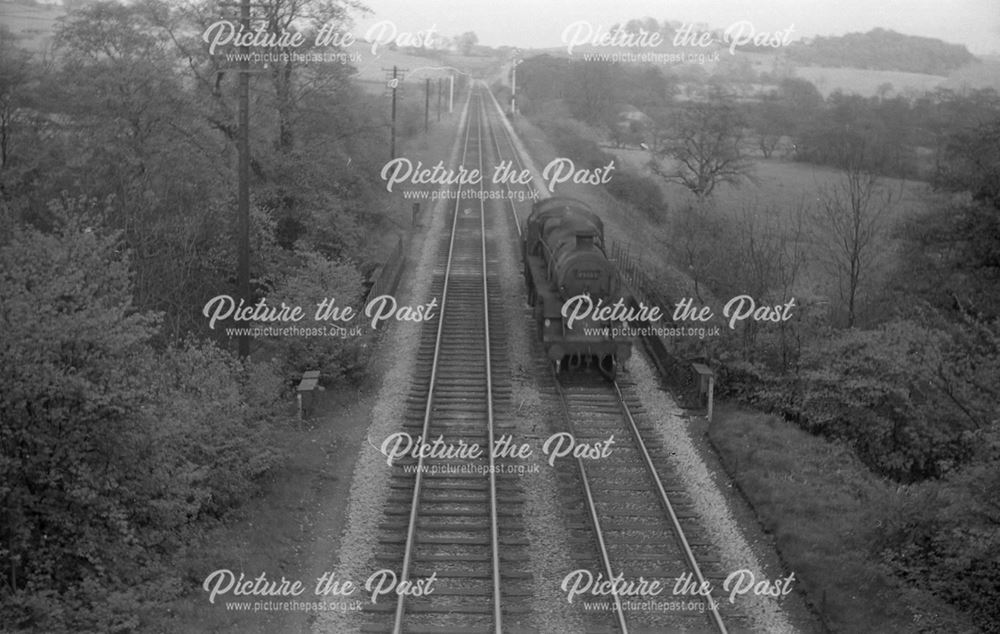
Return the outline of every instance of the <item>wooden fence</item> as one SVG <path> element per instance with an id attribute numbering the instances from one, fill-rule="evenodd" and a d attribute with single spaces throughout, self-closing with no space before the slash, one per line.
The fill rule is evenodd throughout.
<path id="1" fill-rule="evenodd" d="M 382 265 L 373 273 L 374 281 L 368 292 L 365 303 L 381 295 L 394 293 L 399 282 L 405 261 L 404 246 L 404 239 L 399 236 L 396 246 Z"/>
<path id="2" fill-rule="evenodd" d="M 682 359 L 676 354 L 676 344 L 669 338 L 649 333 L 640 340 L 655 364 L 662 379 L 683 409 L 703 409 L 707 403 L 707 382 L 698 371 L 696 360 Z M 631 293 L 633 304 L 643 303 L 647 306 L 658 306 L 666 316 L 658 323 L 632 322 L 632 326 L 637 328 L 652 327 L 670 327 L 673 323 L 670 318 L 670 311 L 674 304 L 673 299 L 665 294 L 633 256 L 628 248 L 616 242 L 612 242 L 608 251 L 609 257 L 615 264 L 625 285 Z"/>

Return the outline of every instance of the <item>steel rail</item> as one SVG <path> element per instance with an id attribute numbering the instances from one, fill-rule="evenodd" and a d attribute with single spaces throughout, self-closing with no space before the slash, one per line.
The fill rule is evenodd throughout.
<path id="1" fill-rule="evenodd" d="M 690 545 L 685 536 L 678 517 L 671 503 L 633 416 L 626 402 L 618 382 L 614 380 L 613 385 L 621 410 L 629 424 L 635 441 L 641 452 L 644 463 L 656 487 L 660 503 L 669 517 L 675 536 L 683 551 L 689 567 L 694 574 L 699 584 L 699 588 L 703 588 L 706 581 L 700 569 Z M 717 602 L 710 594 L 707 599 L 713 624 L 720 634 L 727 634 L 727 630 L 717 608 Z"/>
<path id="2" fill-rule="evenodd" d="M 484 359 L 486 374 L 486 390 L 489 482 L 494 631 L 498 634 L 502 631 L 502 604 L 500 588 L 501 580 L 499 548 L 499 530 L 496 487 L 496 467 L 493 449 L 495 439 L 494 426 L 492 365 L 490 346 L 488 282 L 485 215 L 485 197 L 480 195 L 480 246 L 483 301 L 484 345 Z M 422 427 L 422 436 L 427 438 L 430 428 L 444 328 L 445 316 L 448 304 L 447 297 L 454 257 L 462 186 L 460 182 L 455 203 L 447 257 L 439 318 L 435 339 L 429 386 Z M 424 469 L 424 457 L 422 452 L 418 457 L 402 567 L 400 576 L 401 584 L 408 579 L 413 556 Z M 482 134 L 484 109 L 481 96 L 476 96 L 478 107 L 474 108 L 477 120 L 474 125 L 470 115 L 466 126 L 462 157 L 463 164 L 468 157 L 472 128 L 475 124 L 479 169 L 482 174 L 483 160 Z M 405 594 L 398 594 L 393 633 L 402 634 L 405 614 Z M 480 180 L 480 193 L 484 190 Z"/>
<path id="3" fill-rule="evenodd" d="M 512 127 L 508 128 L 508 124 L 499 126 L 503 129 L 505 136 L 510 144 L 515 147 L 514 155 L 523 170 L 526 166 L 520 154 L 516 151 L 516 147 L 513 141 L 512 131 Z M 525 186 L 536 190 L 539 194 L 538 199 L 547 199 L 553 195 L 544 185 L 544 183 L 540 183 L 538 187 L 534 187 L 530 185 Z M 505 116 L 501 107 L 496 99 L 491 92 L 489 94 L 497 112 L 501 117 Z"/>
<path id="4" fill-rule="evenodd" d="M 421 435 L 427 439 L 430 427 L 441 347 L 446 312 L 448 307 L 448 286 L 451 274 L 461 197 L 458 195 L 455 203 L 446 264 L 440 310 L 436 332 L 430 378 Z M 422 451 L 418 456 L 418 461 L 415 473 L 414 488 L 406 537 L 403 562 L 400 573 L 400 586 L 408 580 L 415 542 L 416 526 L 419 513 L 420 497 L 424 468 L 424 455 Z M 405 594 L 398 593 L 393 629 L 394 634 L 402 634 L 405 611 Z M 465 162 L 472 124 L 470 118 L 467 124 L 461 161 Z M 461 191 L 463 183 L 459 182 L 457 191 Z"/>
<path id="5" fill-rule="evenodd" d="M 502 631 L 501 596 L 501 579 L 499 553 L 499 540 L 496 483 L 495 457 L 493 452 L 495 435 L 494 430 L 493 391 L 490 344 L 488 279 L 487 264 L 485 212 L 485 197 L 480 195 L 480 217 L 483 297 L 484 349 L 487 397 L 487 420 L 488 442 L 491 542 L 493 572 L 494 606 L 494 631 L 498 634 Z M 484 121 L 489 125 L 485 106 L 480 98 L 479 105 L 481 113 L 480 124 L 477 129 L 479 136 L 479 162 L 480 174 L 483 174 L 483 160 L 482 125 Z M 480 179 L 480 193 L 484 190 L 484 183 Z"/>
<path id="6" fill-rule="evenodd" d="M 522 236 L 522 230 L 520 220 L 512 196 L 508 196 L 506 199 L 513 217 L 515 226 L 519 240 Z M 523 162 L 519 155 L 515 146 L 510 138 L 509 133 L 504 126 L 499 126 L 503 132 L 503 134 L 509 145 L 511 150 L 511 155 L 516 163 L 523 169 Z M 496 152 L 498 161 L 502 160 L 503 155 L 497 135 L 494 130 L 496 126 L 490 123 L 489 128 L 490 135 Z M 510 193 L 514 192 L 509 182 L 505 182 L 506 190 Z M 529 190 L 534 190 L 530 185 L 522 185 Z"/>
<path id="7" fill-rule="evenodd" d="M 610 562 L 610 557 L 598 515 L 595 502 L 582 457 L 575 457 L 590 518 L 593 526 L 602 565 L 609 581 L 615 577 Z M 563 405 L 562 410 L 564 421 L 570 433 L 576 438 L 576 432 L 569 415 L 566 394 L 559 380 L 557 372 L 552 364 L 548 364 L 558 394 Z M 612 593 L 615 609 L 615 615 L 622 634 L 627 634 L 629 630 L 621 603 L 620 598 L 617 593 Z"/>

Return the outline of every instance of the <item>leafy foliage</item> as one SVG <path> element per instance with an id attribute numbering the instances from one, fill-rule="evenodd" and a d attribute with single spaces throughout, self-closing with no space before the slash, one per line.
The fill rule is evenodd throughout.
<path id="1" fill-rule="evenodd" d="M 359 371 L 363 366 L 363 353 L 369 341 L 369 335 L 360 336 L 358 330 L 369 333 L 367 326 L 360 328 L 364 320 L 363 314 L 346 323 L 334 320 L 314 321 L 316 304 L 324 299 L 333 300 L 335 308 L 352 307 L 357 308 L 362 302 L 362 277 L 355 267 L 341 262 L 331 261 L 315 253 L 306 252 L 300 255 L 303 264 L 278 284 L 273 295 L 273 302 L 301 306 L 307 316 L 299 325 L 307 328 L 326 327 L 329 336 L 281 337 L 276 344 L 280 352 L 279 358 L 284 360 L 283 375 L 293 377 L 305 370 L 319 370 L 326 379 L 335 381 L 349 375 L 356 381 L 360 376 Z"/>
<path id="2" fill-rule="evenodd" d="M 881 28 L 876 28 L 866 33 L 851 33 L 841 36 L 825 37 L 819 36 L 806 43 L 790 46 L 787 52 L 790 58 L 800 63 L 826 66 L 884 70 L 890 70 L 943 75 L 975 60 L 964 45 L 950 44 L 933 38 L 905 35 Z"/>
<path id="3" fill-rule="evenodd" d="M 957 472 L 945 480 L 923 483 L 903 490 L 903 495 L 871 513 L 879 529 L 874 548 L 889 570 L 915 586 L 927 589 L 969 613 L 983 632 L 1000 632 L 1000 606 L 995 599 L 1000 593 L 1000 561 L 996 558 L 1000 549 L 1000 509 L 997 504 L 996 491 L 1000 489 L 1000 462 L 995 458 Z"/>
<path id="4" fill-rule="evenodd" d="M 571 121 L 560 121 L 538 116 L 534 121 L 545 132 L 548 139 L 562 156 L 571 158 L 576 165 L 592 169 L 602 168 L 614 160 L 614 156 L 600 149 L 597 143 L 586 137 L 585 127 L 577 122 Z M 609 193 L 657 222 L 662 221 L 666 214 L 667 206 L 661 189 L 651 178 L 637 174 L 629 170 L 620 168 L 615 171 L 606 187 Z"/>
<path id="5" fill-rule="evenodd" d="M 254 478 L 274 463 L 263 424 L 278 395 L 260 368 L 248 384 L 242 365 L 217 348 L 192 343 L 158 352 L 150 345 L 159 316 L 133 308 L 128 267 L 116 235 L 104 235 L 84 225 L 93 210 L 81 206 L 54 212 L 64 220 L 55 234 L 16 229 L 11 241 L 0 249 L 0 293 L 4 298 L 1 325 L 8 334 L 0 351 L 0 420 L 0 493 L 5 511 L 0 522 L 0 562 L 5 575 L 0 612 L 5 622 L 45 630 L 123 631 L 135 629 L 140 615 L 178 592 L 177 571 L 170 571 L 168 558 L 185 544 L 196 520 L 223 515 L 254 488 Z M 246 407 L 251 395 L 259 407 L 252 411 Z"/>
<path id="6" fill-rule="evenodd" d="M 982 383 L 985 377 L 997 373 L 1000 354 L 994 330 L 988 345 L 966 338 L 963 331 L 930 322 L 895 320 L 873 330 L 847 330 L 833 335 L 823 343 L 805 348 L 800 372 L 792 377 L 780 376 L 760 365 L 732 364 L 726 371 L 725 384 L 742 398 L 764 408 L 784 414 L 810 431 L 851 443 L 864 462 L 876 472 L 899 481 L 909 482 L 939 477 L 983 457 L 980 450 L 995 418 L 996 389 Z"/>
<path id="7" fill-rule="evenodd" d="M 596 124 L 616 118 L 624 104 L 643 109 L 661 106 L 671 101 L 677 92 L 676 78 L 657 67 L 607 64 L 599 61 L 578 61 L 542 54 L 527 59 L 517 67 L 517 85 L 520 110 L 529 115 L 539 114 L 543 103 L 563 99 L 572 114 L 580 120 Z"/>
<path id="8" fill-rule="evenodd" d="M 618 199 L 632 206 L 647 217 L 655 222 L 662 222 L 667 215 L 667 204 L 662 190 L 654 180 L 648 177 L 639 175 L 627 170 L 620 170 L 615 173 L 606 187 L 607 191 Z"/>
<path id="9" fill-rule="evenodd" d="M 708 101 L 692 101 L 674 111 L 668 125 L 672 132 L 670 136 L 659 148 L 658 157 L 650 161 L 650 168 L 665 179 L 682 185 L 691 191 L 700 201 L 711 195 L 717 185 L 721 183 L 739 184 L 750 177 L 752 166 L 745 154 L 743 147 L 744 128 L 746 124 L 743 113 L 734 102 L 716 91 Z M 668 165 L 661 164 L 659 158 L 669 161 Z"/>
<path id="10" fill-rule="evenodd" d="M 221 56 L 211 57 L 199 36 L 206 23 L 218 19 L 217 3 L 103 2 L 82 3 L 59 23 L 54 56 L 43 63 L 23 52 L 0 30 L 0 97 L 0 328 L 0 500 L 0 621 L 6 627 L 53 631 L 135 631 L 143 628 L 145 616 L 192 587 L 190 565 L 199 533 L 247 500 L 257 489 L 259 479 L 279 458 L 271 448 L 288 403 L 287 380 L 295 359 L 310 363 L 300 340 L 276 347 L 273 362 L 245 362 L 195 335 L 207 335 L 201 308 L 208 297 L 233 292 L 236 143 L 236 85 Z M 275 66 L 251 79 L 252 274 L 256 292 L 307 293 L 303 306 L 335 292 L 341 305 L 358 299 L 361 285 L 355 262 L 377 258 L 363 237 L 381 222 L 377 174 L 386 137 L 385 121 L 371 98 L 350 86 L 348 65 Z M 305 10 L 318 21 L 344 20 L 353 1 L 266 2 L 269 19 L 286 22 Z M 342 339 L 315 348 L 333 375 L 362 362 Z"/>

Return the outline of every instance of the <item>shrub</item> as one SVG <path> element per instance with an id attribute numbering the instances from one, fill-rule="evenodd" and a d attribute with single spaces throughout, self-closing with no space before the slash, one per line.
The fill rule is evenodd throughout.
<path id="1" fill-rule="evenodd" d="M 578 168 L 595 169 L 605 166 L 615 158 L 602 150 L 594 140 L 587 138 L 586 125 L 570 120 L 555 120 L 548 118 L 538 118 L 535 123 L 540 127 L 559 154 L 573 160 Z"/>
<path id="2" fill-rule="evenodd" d="M 995 600 L 1000 594 L 1000 533 L 995 529 L 1000 520 L 1000 513 L 995 494 L 1000 488 L 1000 461 L 994 459 L 957 472 L 943 481 L 931 481 L 908 487 L 886 504 L 876 507 L 872 524 L 879 527 L 875 549 L 892 572 L 916 586 L 930 591 L 970 614 L 984 632 L 1000 632 L 1000 604 Z"/>
<path id="3" fill-rule="evenodd" d="M 632 206 L 654 222 L 660 223 L 664 222 L 667 212 L 667 204 L 661 189 L 656 181 L 648 177 L 641 176 L 625 170 L 614 171 L 606 187 L 607 191 L 621 201 Z"/>
<path id="4" fill-rule="evenodd" d="M 362 274 L 351 264 L 329 260 L 316 253 L 304 252 L 301 256 L 302 266 L 279 283 L 275 289 L 273 305 L 281 302 L 302 307 L 306 316 L 299 324 L 304 327 L 326 327 L 331 334 L 339 327 L 341 333 L 334 336 L 282 337 L 275 341 L 282 373 L 285 377 L 293 377 L 305 370 L 319 370 L 325 379 L 336 381 L 348 375 L 356 376 L 363 367 L 363 351 L 369 340 L 370 333 L 362 315 L 357 316 L 350 322 L 318 322 L 313 320 L 317 304 L 325 299 L 335 299 L 335 307 L 350 307 L 360 311 L 363 291 Z M 363 330 L 366 334 L 357 334 L 357 329 Z"/>
<path id="5" fill-rule="evenodd" d="M 250 409 L 251 393 L 268 384 L 266 367 L 247 371 L 238 361 L 211 345 L 193 343 L 160 351 L 151 345 L 158 316 L 133 310 L 127 258 L 121 254 L 116 238 L 85 229 L 79 220 L 67 219 L 54 234 L 15 229 L 9 243 L 0 248 L 0 294 L 4 299 L 0 322 L 5 334 L 0 352 L 0 490 L 4 511 L 0 518 L 0 565 L 5 581 L 0 586 L 0 621 L 15 627 L 52 631 L 131 631 L 137 629 L 143 610 L 155 609 L 177 594 L 181 585 L 170 559 L 180 546 L 189 542 L 200 519 L 219 517 L 251 493 L 255 478 L 273 463 L 267 423 L 274 412 L 261 394 Z"/>
<path id="6" fill-rule="evenodd" d="M 849 442 L 867 466 L 880 474 L 905 483 L 939 476 L 971 460 L 984 432 L 965 413 L 971 408 L 958 405 L 964 396 L 958 384 L 962 378 L 954 375 L 948 358 L 959 353 L 955 341 L 942 331 L 907 321 L 896 321 L 874 330 L 847 330 L 832 335 L 830 339 L 806 349 L 798 376 L 784 376 L 760 364 L 729 362 L 719 377 L 725 393 L 770 412 L 779 413 L 811 432 Z"/>
<path id="7" fill-rule="evenodd" d="M 614 156 L 602 150 L 594 140 L 587 138 L 587 127 L 579 122 L 555 120 L 547 117 L 537 117 L 535 121 L 560 155 L 572 159 L 577 166 L 589 169 L 603 168 L 616 159 Z M 605 187 L 608 192 L 623 203 L 629 204 L 655 222 L 662 222 L 666 215 L 667 205 L 661 189 L 655 180 L 627 171 L 619 169 L 612 173 L 611 179 Z"/>

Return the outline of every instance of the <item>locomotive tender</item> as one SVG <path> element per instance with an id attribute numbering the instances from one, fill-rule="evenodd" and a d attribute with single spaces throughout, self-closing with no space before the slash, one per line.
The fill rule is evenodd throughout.
<path id="1" fill-rule="evenodd" d="M 601 372 L 612 377 L 618 365 L 625 362 L 631 355 L 632 340 L 615 334 L 625 331 L 617 324 L 588 318 L 576 321 L 569 327 L 562 311 L 566 301 L 581 295 L 587 295 L 595 304 L 600 301 L 607 305 L 621 299 L 622 285 L 616 268 L 608 259 L 605 252 L 603 222 L 584 202 L 566 197 L 551 197 L 535 203 L 525 223 L 522 245 L 522 255 L 529 302 L 534 308 L 533 316 L 547 357 L 554 362 L 558 371 L 565 359 L 571 369 L 596 359 Z"/>

